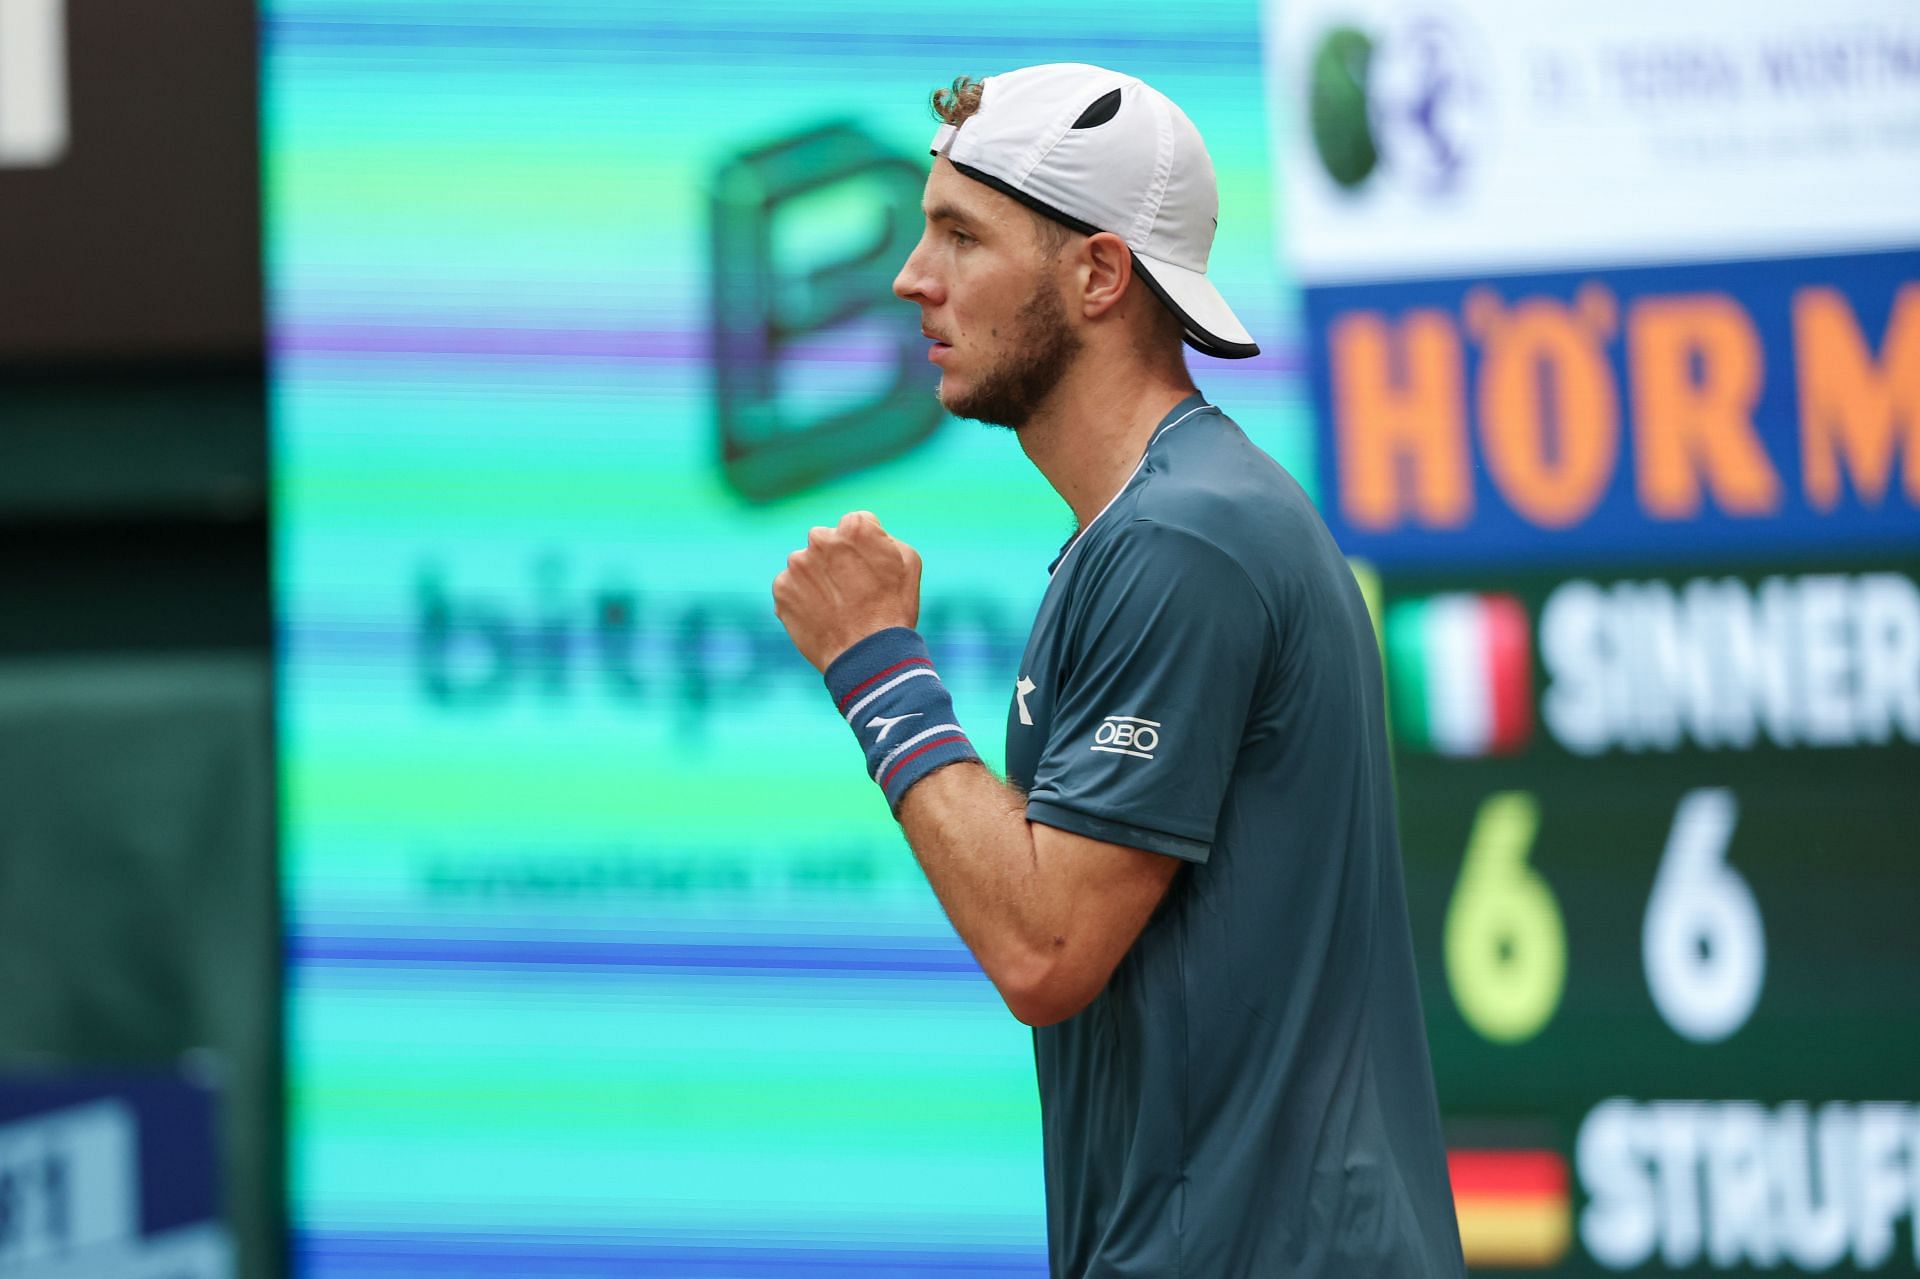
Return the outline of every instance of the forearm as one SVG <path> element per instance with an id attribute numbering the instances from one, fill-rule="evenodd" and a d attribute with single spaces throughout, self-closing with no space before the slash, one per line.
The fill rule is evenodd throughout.
<path id="1" fill-rule="evenodd" d="M 772 585 L 776 610 L 798 649 L 822 673 L 837 708 L 866 752 L 869 775 L 885 794 L 948 918 L 1018 1019 L 1038 1027 L 1074 1015 L 1096 997 L 1169 888 L 1179 866 L 1173 858 L 1027 821 L 1025 796 L 991 775 L 966 737 L 921 638 L 912 629 L 918 616 L 919 556 L 887 536 L 870 513 L 855 512 L 832 528 L 815 528 Z"/>
<path id="2" fill-rule="evenodd" d="M 912 786 L 898 806 L 897 817 L 926 877 L 960 937 L 1017 1015 L 1022 999 L 1045 983 L 1049 969 L 1066 946 L 1059 904 L 1039 856 L 1033 829 L 1025 816 L 1025 797 L 978 763 L 960 763 L 939 769 Z"/>

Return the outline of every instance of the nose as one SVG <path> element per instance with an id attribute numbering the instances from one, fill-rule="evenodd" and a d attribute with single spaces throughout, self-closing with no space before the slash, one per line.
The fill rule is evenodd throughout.
<path id="1" fill-rule="evenodd" d="M 930 270 L 931 262 L 927 249 L 927 237 L 924 233 L 897 273 L 892 285 L 892 292 L 902 300 L 938 305 L 940 300 L 938 283 Z"/>

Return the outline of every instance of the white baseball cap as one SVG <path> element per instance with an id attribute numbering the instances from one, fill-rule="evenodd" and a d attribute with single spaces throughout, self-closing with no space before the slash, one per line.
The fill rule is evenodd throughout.
<path id="1" fill-rule="evenodd" d="M 1205 273 L 1217 225 L 1218 193 L 1211 160 L 1198 130 L 1172 101 L 1137 78 L 1092 65 L 1055 62 L 985 78 L 978 111 L 959 125 L 942 125 L 931 142 L 932 154 L 945 155 L 957 170 L 1078 231 L 1116 233 L 1132 252 L 1137 273 L 1183 323 L 1185 342 L 1201 352 L 1226 359 L 1256 356 L 1259 349 Z"/>

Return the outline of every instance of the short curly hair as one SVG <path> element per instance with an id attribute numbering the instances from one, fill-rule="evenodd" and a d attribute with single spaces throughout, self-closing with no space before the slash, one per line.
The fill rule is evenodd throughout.
<path id="1" fill-rule="evenodd" d="M 962 74 L 954 78 L 950 85 L 934 89 L 929 97 L 933 115 L 946 124 L 958 127 L 980 111 L 985 81 Z M 1154 296 L 1145 331 L 1141 334 L 1141 352 L 1147 358 L 1170 351 L 1174 359 L 1184 364 L 1181 341 L 1183 328 L 1182 321 Z M 1062 223 L 1029 207 L 1037 245 L 1048 257 L 1056 256 L 1072 238 L 1074 231 Z"/>
<path id="2" fill-rule="evenodd" d="M 950 86 L 944 86 L 931 91 L 931 105 L 934 115 L 947 125 L 958 126 L 979 112 L 985 82 L 973 77 L 962 75 L 955 77 Z M 1071 240 L 1072 230 L 1054 219 L 1029 209 L 1039 247 L 1049 256 L 1055 256 Z"/>
<path id="3" fill-rule="evenodd" d="M 959 125 L 979 112 L 984 81 L 961 74 L 953 80 L 951 86 L 936 88 L 931 95 L 931 107 L 936 117 L 950 125 Z"/>

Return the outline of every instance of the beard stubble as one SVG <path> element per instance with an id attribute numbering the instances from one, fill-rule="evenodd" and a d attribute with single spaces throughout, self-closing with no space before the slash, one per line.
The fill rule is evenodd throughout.
<path id="1" fill-rule="evenodd" d="M 1065 310 L 1050 280 L 1043 277 L 1016 313 L 1006 352 L 972 390 L 949 401 L 942 397 L 947 410 L 956 416 L 1019 431 L 1052 393 L 1080 353 L 1083 344 L 1069 326 Z"/>

